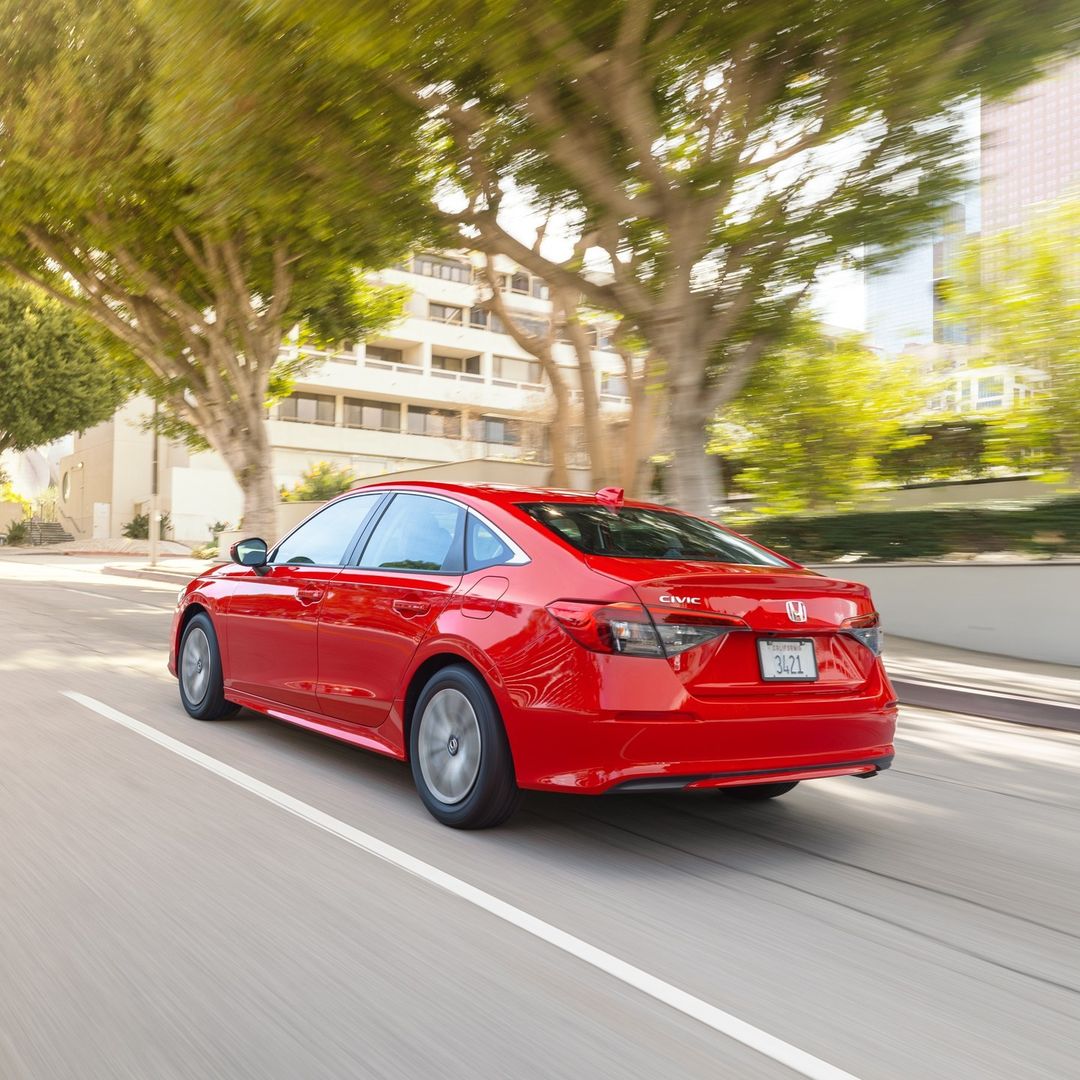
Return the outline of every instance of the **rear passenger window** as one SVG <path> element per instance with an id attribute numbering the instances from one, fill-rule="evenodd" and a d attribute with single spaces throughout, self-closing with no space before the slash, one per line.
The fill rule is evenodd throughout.
<path id="1" fill-rule="evenodd" d="M 463 535 L 465 512 L 462 507 L 444 500 L 410 494 L 397 494 L 373 531 L 358 564 L 365 568 L 448 573 L 461 574 L 463 569 Z"/>
<path id="2" fill-rule="evenodd" d="M 469 571 L 505 564 L 513 558 L 514 552 L 490 527 L 473 515 L 469 513 L 466 536 L 466 566 Z"/>

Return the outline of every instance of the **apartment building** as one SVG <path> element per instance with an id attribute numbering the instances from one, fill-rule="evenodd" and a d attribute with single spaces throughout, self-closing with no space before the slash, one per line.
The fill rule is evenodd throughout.
<path id="1" fill-rule="evenodd" d="M 270 408 L 268 421 L 276 483 L 291 487 L 314 461 L 330 461 L 363 478 L 454 466 L 457 477 L 474 466 L 479 476 L 485 462 L 502 462 L 501 476 L 536 483 L 539 467 L 549 463 L 547 430 L 554 405 L 538 361 L 521 348 L 480 302 L 479 257 L 467 252 L 420 253 L 375 278 L 410 291 L 403 319 L 367 342 L 344 342 L 327 351 L 288 345 L 283 355 L 309 361 L 290 396 Z M 141 398 L 129 403 L 110 421 L 75 438 L 74 451 L 60 462 L 62 523 L 77 537 L 119 536 L 124 523 L 148 506 L 151 487 L 152 437 L 142 428 L 151 403 Z M 177 443 L 159 446 L 159 477 L 162 509 L 170 513 L 175 539 L 202 543 L 214 522 L 237 523 L 241 510 L 240 492 L 221 459 L 213 453 L 192 453 Z M 497 260 L 498 284 L 509 312 L 518 323 L 538 333 L 549 325 L 553 310 L 543 281 L 507 260 Z M 615 441 L 628 410 L 624 365 L 602 324 L 590 329 L 601 406 Z M 558 343 L 553 351 L 576 395 L 581 397 L 576 358 L 570 344 Z M 574 465 L 588 465 L 580 451 Z"/>

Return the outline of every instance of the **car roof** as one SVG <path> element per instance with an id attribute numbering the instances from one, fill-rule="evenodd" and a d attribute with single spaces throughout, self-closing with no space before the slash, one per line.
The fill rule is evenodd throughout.
<path id="1" fill-rule="evenodd" d="M 379 481 L 375 479 L 367 479 L 355 485 L 350 491 L 374 490 L 416 491 L 461 496 L 495 504 L 507 508 L 519 503 L 536 501 L 553 502 L 598 503 L 597 493 L 577 490 L 484 483 L 456 483 L 428 481 Z M 627 499 L 623 505 L 669 510 L 673 509 L 651 503 Z"/>

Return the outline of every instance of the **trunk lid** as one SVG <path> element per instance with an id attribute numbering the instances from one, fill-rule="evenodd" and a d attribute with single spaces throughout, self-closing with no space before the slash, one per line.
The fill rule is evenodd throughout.
<path id="1" fill-rule="evenodd" d="M 694 695 L 712 697 L 811 694 L 852 691 L 862 687 L 876 674 L 877 657 L 847 633 L 839 632 L 843 622 L 875 611 L 866 585 L 831 579 L 798 567 L 741 565 L 588 556 L 591 568 L 629 584 L 656 619 L 701 621 L 717 615 L 739 620 L 748 628 L 727 633 L 709 643 L 670 658 L 669 663 Z M 764 637 L 804 638 L 813 640 L 818 676 L 814 682 L 766 681 L 762 678 L 757 641 Z"/>

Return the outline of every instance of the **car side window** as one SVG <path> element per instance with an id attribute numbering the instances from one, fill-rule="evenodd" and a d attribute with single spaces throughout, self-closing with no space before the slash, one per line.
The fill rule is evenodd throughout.
<path id="1" fill-rule="evenodd" d="M 451 573 L 460 574 L 463 569 L 463 535 L 465 512 L 462 507 L 447 501 L 414 494 L 397 494 L 374 529 L 359 560 L 362 568 Z"/>
<path id="2" fill-rule="evenodd" d="M 299 565 L 335 566 L 342 565 L 358 533 L 382 497 L 379 492 L 350 497 L 331 504 L 300 526 L 279 545 L 271 560 L 274 565 L 288 564 Z"/>
<path id="3" fill-rule="evenodd" d="M 507 563 L 514 557 L 514 552 L 489 526 L 474 515 L 469 513 L 467 522 L 466 541 L 466 566 L 469 571 L 482 569 Z"/>

